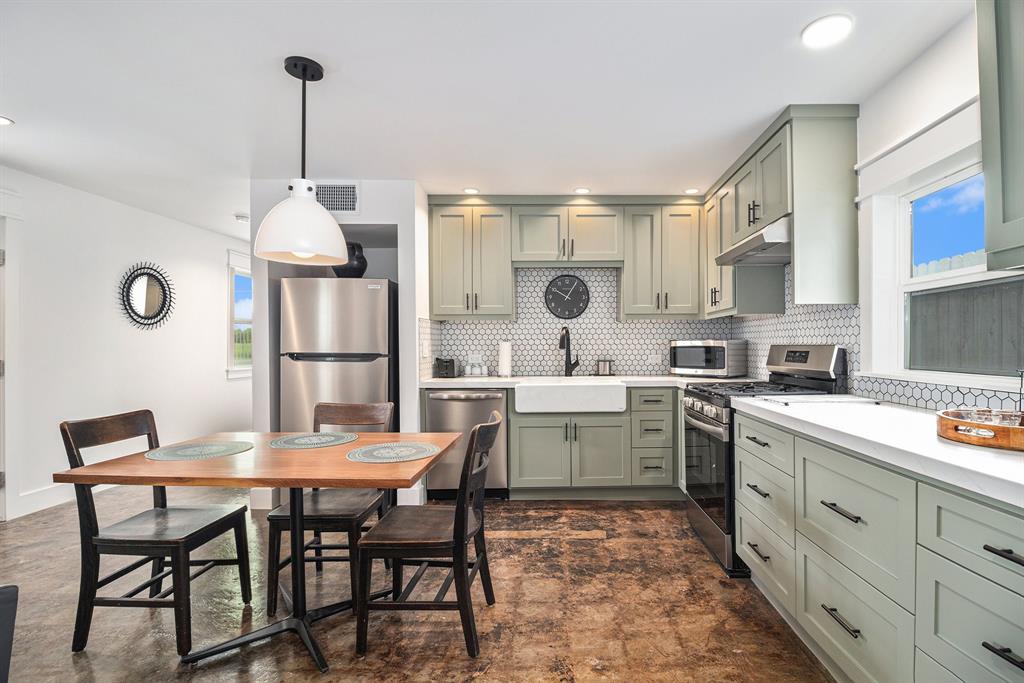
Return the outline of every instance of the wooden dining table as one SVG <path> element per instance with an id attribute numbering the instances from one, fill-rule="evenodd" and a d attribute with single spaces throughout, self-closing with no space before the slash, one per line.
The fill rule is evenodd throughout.
<path id="1" fill-rule="evenodd" d="M 303 490 L 307 488 L 364 488 L 395 489 L 412 487 L 444 456 L 461 437 L 460 433 L 402 433 L 364 432 L 354 441 L 340 445 L 306 449 L 279 449 L 271 447 L 270 441 L 290 433 L 223 432 L 179 443 L 242 441 L 253 443 L 253 448 L 238 454 L 199 460 L 150 460 L 144 451 L 53 474 L 53 482 L 90 485 L 113 484 L 157 486 L 191 486 L 243 488 L 263 487 L 288 488 L 292 522 L 290 526 L 291 582 L 291 612 L 286 618 L 219 644 L 192 652 L 182 658 L 182 663 L 190 663 L 283 633 L 294 632 L 299 636 L 322 673 L 329 669 L 310 627 L 312 623 L 351 606 L 351 599 L 313 610 L 307 609 L 305 587 Z M 349 460 L 346 456 L 357 447 L 391 442 L 429 443 L 439 448 L 438 454 L 416 460 L 387 463 L 368 463 Z"/>

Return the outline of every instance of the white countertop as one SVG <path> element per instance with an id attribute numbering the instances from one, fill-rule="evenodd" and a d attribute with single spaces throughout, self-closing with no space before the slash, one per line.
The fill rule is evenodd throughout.
<path id="1" fill-rule="evenodd" d="M 675 375 L 653 375 L 643 376 L 615 375 L 609 376 L 577 375 L 572 377 L 554 376 L 502 377 L 491 376 L 485 377 L 468 376 L 453 378 L 432 378 L 420 380 L 420 387 L 426 389 L 487 388 L 514 388 L 519 385 L 525 383 L 623 383 L 628 387 L 667 387 L 684 388 L 687 384 L 696 383 L 732 381 L 750 381 L 750 378 L 730 378 L 726 379 L 686 377 Z"/>
<path id="2" fill-rule="evenodd" d="M 792 402 L 787 405 L 764 398 L 734 398 L 730 402 L 737 411 L 793 431 L 804 434 L 858 453 L 869 459 L 1020 507 L 1024 507 L 1024 452 L 987 448 L 948 441 L 937 435 L 936 414 L 931 411 L 885 403 L 863 402 Z"/>

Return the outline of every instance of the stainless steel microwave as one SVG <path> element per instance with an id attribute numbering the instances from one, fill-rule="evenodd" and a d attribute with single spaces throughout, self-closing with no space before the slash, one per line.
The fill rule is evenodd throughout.
<path id="1" fill-rule="evenodd" d="M 739 377 L 747 374 L 747 342 L 743 340 L 681 340 L 670 342 L 670 372 L 677 375 L 706 377 Z"/>

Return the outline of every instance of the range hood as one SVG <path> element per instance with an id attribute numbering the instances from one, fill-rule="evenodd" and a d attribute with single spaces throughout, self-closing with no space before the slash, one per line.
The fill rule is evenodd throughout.
<path id="1" fill-rule="evenodd" d="M 738 265 L 774 265 L 791 263 L 791 231 L 792 225 L 791 216 L 787 215 L 766 226 L 758 232 L 737 243 L 716 257 L 716 264 L 721 266 Z"/>

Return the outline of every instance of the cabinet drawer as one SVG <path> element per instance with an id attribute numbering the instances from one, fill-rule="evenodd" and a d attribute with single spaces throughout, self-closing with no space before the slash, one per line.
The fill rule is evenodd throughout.
<path id="1" fill-rule="evenodd" d="M 964 681 L 1004 681 L 1020 683 L 1024 678 L 1024 655 L 1024 597 L 989 581 L 920 546 L 918 552 L 918 609 L 917 646 Z M 987 648 L 983 643 L 1012 650 L 1002 657 Z"/>
<path id="2" fill-rule="evenodd" d="M 737 415 L 735 430 L 736 445 L 792 476 L 794 472 L 794 436 L 784 431 L 742 415 Z"/>
<path id="3" fill-rule="evenodd" d="M 794 478 L 780 471 L 763 461 L 747 453 L 741 449 L 736 449 L 735 496 L 747 509 L 791 547 L 794 547 Z"/>
<path id="4" fill-rule="evenodd" d="M 919 649 L 915 650 L 915 683 L 963 683 L 963 681 L 933 659 Z"/>
<path id="5" fill-rule="evenodd" d="M 667 410 L 671 411 L 673 407 L 673 389 L 669 388 L 635 388 L 629 390 L 630 396 L 630 405 L 632 411 L 660 411 Z"/>
<path id="6" fill-rule="evenodd" d="M 739 556 L 743 559 L 765 587 L 792 614 L 795 610 L 795 552 L 792 546 L 780 538 L 741 504 L 736 506 L 736 549 Z"/>
<path id="7" fill-rule="evenodd" d="M 914 680 L 914 616 L 896 604 L 799 533 L 796 537 L 796 618 L 807 632 L 836 662 L 851 679 L 858 682 L 891 683 Z"/>
<path id="8" fill-rule="evenodd" d="M 918 486 L 918 542 L 941 555 L 1017 593 L 1024 594 L 1024 518 L 921 483 Z"/>
<path id="9" fill-rule="evenodd" d="M 632 453 L 632 485 L 671 486 L 674 480 L 673 463 L 673 448 L 633 448 Z"/>
<path id="10" fill-rule="evenodd" d="M 642 447 L 671 448 L 674 441 L 674 425 L 673 412 L 669 411 L 647 412 L 640 412 L 632 415 L 632 444 L 633 448 Z"/>
<path id="11" fill-rule="evenodd" d="M 882 592 L 910 611 L 914 609 L 914 578 L 916 531 L 916 485 L 914 481 L 799 437 L 796 441 L 796 496 L 795 507 L 796 529 Z"/>

